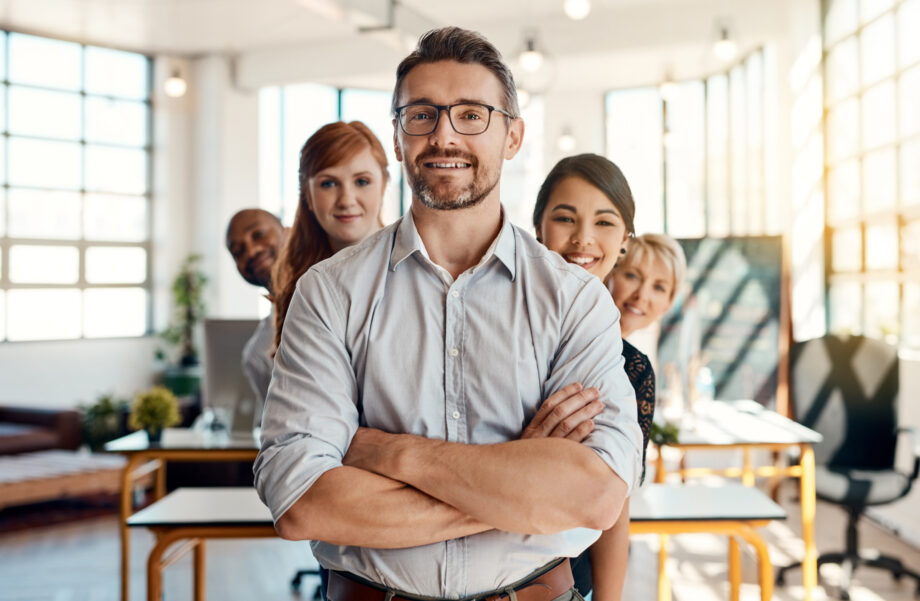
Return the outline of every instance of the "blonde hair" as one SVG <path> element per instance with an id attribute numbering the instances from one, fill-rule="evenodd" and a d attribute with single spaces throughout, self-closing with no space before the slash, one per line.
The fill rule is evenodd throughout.
<path id="1" fill-rule="evenodd" d="M 629 239 L 626 252 L 617 262 L 613 271 L 625 266 L 643 262 L 647 257 L 651 259 L 660 259 L 671 272 L 673 283 L 670 301 L 673 303 L 686 278 L 687 265 L 685 255 L 679 243 L 673 238 L 664 234 L 648 233 Z"/>

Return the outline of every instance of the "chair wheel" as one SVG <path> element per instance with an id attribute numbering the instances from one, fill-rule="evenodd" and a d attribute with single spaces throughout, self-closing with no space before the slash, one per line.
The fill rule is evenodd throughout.
<path id="1" fill-rule="evenodd" d="M 781 570 L 777 572 L 777 574 L 775 578 L 775 584 L 778 586 L 784 586 L 785 584 L 785 576 L 784 572 Z"/>

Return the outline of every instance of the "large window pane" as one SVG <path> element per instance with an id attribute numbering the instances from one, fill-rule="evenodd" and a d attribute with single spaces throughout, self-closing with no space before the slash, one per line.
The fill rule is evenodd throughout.
<path id="1" fill-rule="evenodd" d="M 147 294 L 142 288 L 121 288 L 119 289 L 87 289 L 84 294 L 84 336 L 89 337 L 105 337 L 142 336 L 146 330 L 147 304 Z"/>
<path id="2" fill-rule="evenodd" d="M 72 192 L 10 188 L 8 193 L 9 215 L 9 236 L 16 238 L 72 239 L 79 239 L 81 235 L 80 222 L 81 215 L 80 194 Z"/>
<path id="3" fill-rule="evenodd" d="M 270 87 L 259 90 L 259 119 L 258 123 L 259 133 L 259 197 L 261 207 L 280 216 L 282 212 L 282 183 L 285 178 L 282 166 L 282 142 L 281 87 Z M 294 215 L 291 211 L 284 214 L 286 224 L 292 223 Z"/>
<path id="4" fill-rule="evenodd" d="M 91 247 L 86 250 L 86 282 L 94 284 L 138 283 L 144 282 L 147 277 L 147 254 L 145 249 L 132 247 Z"/>
<path id="5" fill-rule="evenodd" d="M 880 15 L 894 6 L 896 0 L 861 0 L 860 5 L 860 22 L 865 23 Z"/>
<path id="6" fill-rule="evenodd" d="M 862 148 L 869 149 L 891 143 L 895 140 L 896 132 L 896 104 L 895 85 L 893 81 L 887 81 L 868 90 L 864 94 L 862 104 Z"/>
<path id="7" fill-rule="evenodd" d="M 15 33 L 10 33 L 9 38 L 9 78 L 11 82 L 71 90 L 79 90 L 82 78 L 81 49 L 79 44 Z"/>
<path id="8" fill-rule="evenodd" d="M 897 223 L 873 224 L 866 227 L 866 267 L 870 270 L 893 270 L 897 268 L 898 260 L 898 238 Z"/>
<path id="9" fill-rule="evenodd" d="M 284 214 L 286 219 L 293 219 L 299 195 L 298 174 L 300 149 L 309 137 L 321 126 L 338 119 L 338 91 L 332 87 L 310 84 L 304 84 L 284 87 L 283 94 L 282 121 L 285 125 L 282 134 L 282 149 L 281 162 L 283 187 L 281 193 L 284 200 Z"/>
<path id="10" fill-rule="evenodd" d="M 904 270 L 909 271 L 915 271 L 920 270 L 920 219 L 905 224 L 902 233 L 902 237 L 901 258 Z"/>
<path id="11" fill-rule="evenodd" d="M 9 340 L 77 339 L 80 335 L 82 313 L 80 291 L 76 289 L 14 289 L 7 292 L 7 336 Z"/>
<path id="12" fill-rule="evenodd" d="M 70 189 L 79 189 L 81 185 L 81 147 L 75 143 L 45 141 L 10 137 L 8 143 L 9 184 L 13 186 L 44 187 Z"/>
<path id="13" fill-rule="evenodd" d="M 84 236 L 89 240 L 118 241 L 126 241 L 133 242 L 146 240 L 148 233 L 147 200 L 143 197 L 135 196 L 107 195 L 89 194 L 85 197 L 84 216 Z"/>
<path id="14" fill-rule="evenodd" d="M 834 272 L 855 272 L 860 270 L 862 265 L 862 241 L 861 232 L 858 227 L 853 227 L 834 231 L 832 239 L 832 250 L 833 256 L 832 267 Z"/>
<path id="15" fill-rule="evenodd" d="M 87 47 L 85 59 L 86 63 L 86 92 L 90 94 L 106 95 L 143 100 L 149 96 L 149 61 L 145 56 L 137 54 L 97 47 Z"/>
<path id="16" fill-rule="evenodd" d="M 861 77 L 863 85 L 870 85 L 893 73 L 895 68 L 895 26 L 893 14 L 888 14 L 869 25 L 863 30 L 860 41 L 860 61 Z"/>
<path id="17" fill-rule="evenodd" d="M 866 284 L 865 314 L 865 335 L 872 337 L 885 339 L 896 344 L 899 331 L 898 307 L 899 303 L 899 287 L 896 281 L 887 282 L 871 282 Z"/>
<path id="18" fill-rule="evenodd" d="M 661 102 L 657 89 L 653 88 L 632 89 L 608 93 L 606 103 L 607 157 L 618 165 L 626 176 L 637 204 L 641 209 L 637 211 L 635 222 L 637 233 L 663 232 L 662 147 L 662 119 Z"/>
<path id="19" fill-rule="evenodd" d="M 148 132 L 147 117 L 148 113 L 146 105 L 140 102 L 128 101 L 89 97 L 86 101 L 86 139 L 90 142 L 98 142 L 142 147 L 147 144 Z"/>
<path id="20" fill-rule="evenodd" d="M 41 283 L 54 284 L 73 284 L 78 281 L 79 273 L 79 250 L 75 247 L 59 246 L 12 245 L 9 252 L 9 272 L 11 282 L 31 284 Z"/>
<path id="21" fill-rule="evenodd" d="M 851 334 L 859 334 L 863 331 L 861 325 L 862 307 L 862 290 L 861 285 L 855 282 L 843 282 L 833 284 L 830 288 L 830 329 L 832 333 Z"/>
<path id="22" fill-rule="evenodd" d="M 7 202 L 6 193 L 5 189 L 0 188 L 0 236 L 6 235 L 6 210 Z M 0 265 L 2 265 L 2 261 L 0 261 Z"/>
<path id="23" fill-rule="evenodd" d="M 826 44 L 831 44 L 855 30 L 858 24 L 857 0 L 829 0 L 827 3 L 827 11 L 825 15 L 824 26 L 825 40 Z"/>
<path id="24" fill-rule="evenodd" d="M 836 222 L 846 219 L 855 218 L 859 213 L 860 193 L 860 169 L 858 160 L 850 159 L 828 170 L 828 199 L 829 207 L 828 214 L 831 221 Z"/>
<path id="25" fill-rule="evenodd" d="M 703 195 L 704 160 L 705 155 L 704 140 L 704 122 L 703 87 L 701 82 L 690 82 L 679 85 L 673 97 L 667 102 L 667 126 L 668 134 L 665 145 L 667 172 L 666 190 L 668 223 L 667 230 L 673 237 L 702 237 L 705 233 L 705 207 Z"/>
<path id="26" fill-rule="evenodd" d="M 840 104 L 828 112 L 826 129 L 828 161 L 834 163 L 843 159 L 857 155 L 859 148 L 859 130 L 857 126 L 859 119 L 859 101 L 854 98 Z"/>
<path id="27" fill-rule="evenodd" d="M 6 80 L 6 40 L 7 36 L 6 32 L 0 31 L 0 81 Z M 0 319 L 0 324 L 2 324 L 2 319 Z M 4 313 L 0 312 L 0 316 Z M 2 339 L 1 335 L 0 339 Z"/>
<path id="28" fill-rule="evenodd" d="M 728 81 L 725 75 L 710 77 L 707 83 L 707 110 L 706 114 L 707 128 L 707 200 L 709 211 L 708 235 L 717 237 L 730 235 L 729 179 L 728 130 Z"/>
<path id="29" fill-rule="evenodd" d="M 342 120 L 347 121 L 360 120 L 368 126 L 381 142 L 385 150 L 389 166 L 389 179 L 381 215 L 385 224 L 395 220 L 400 214 L 399 200 L 401 165 L 397 162 L 392 142 L 393 134 L 392 117 L 390 113 L 391 93 L 382 91 L 349 89 L 342 92 L 341 101 Z M 505 199 L 511 202 L 517 200 L 529 203 L 532 199 Z M 514 212 L 515 207 L 509 206 L 509 211 Z"/>
<path id="30" fill-rule="evenodd" d="M 827 56 L 825 65 L 827 80 L 825 87 L 828 105 L 856 93 L 859 84 L 857 71 L 854 67 L 858 61 L 858 46 L 855 38 L 850 38 L 831 49 Z"/>
<path id="31" fill-rule="evenodd" d="M 920 0 L 905 0 L 900 7 L 897 14 L 900 66 L 905 67 L 917 63 L 920 59 L 920 38 L 917 34 L 920 29 Z"/>
<path id="32" fill-rule="evenodd" d="M 900 151 L 901 198 L 902 206 L 911 206 L 920 204 L 920 169 L 917 168 L 920 163 L 920 139 L 915 139 L 902 145 Z"/>
<path id="33" fill-rule="evenodd" d="M 15 86 L 10 86 L 8 90 L 9 96 L 9 132 L 15 134 L 75 140 L 81 139 L 81 97 L 74 93 L 51 91 Z"/>
<path id="34" fill-rule="evenodd" d="M 904 137 L 920 133 L 920 65 L 902 73 L 900 78 L 899 87 L 900 121 L 899 125 L 900 135 Z"/>
<path id="35" fill-rule="evenodd" d="M 863 197 L 865 205 L 865 210 L 868 214 L 892 210 L 896 207 L 897 196 L 896 153 L 894 147 L 891 147 L 869 153 L 863 159 Z"/>
<path id="36" fill-rule="evenodd" d="M 6 329 L 5 325 L 6 319 L 6 314 L 5 291 L 0 289 L 0 342 L 6 338 Z M 1 252 L 0 256 L 2 256 Z"/>
<path id="37" fill-rule="evenodd" d="M 112 192 L 127 194 L 144 194 L 147 189 L 147 155 L 144 151 L 140 150 L 95 146 L 86 146 L 86 188 L 91 191 Z"/>

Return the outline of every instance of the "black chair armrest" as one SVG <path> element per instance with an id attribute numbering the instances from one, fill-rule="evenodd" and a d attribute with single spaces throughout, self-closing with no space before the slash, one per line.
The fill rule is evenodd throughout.
<path id="1" fill-rule="evenodd" d="M 897 433 L 908 433 L 911 443 L 911 448 L 914 458 L 914 464 L 911 476 L 911 480 L 916 479 L 920 473 L 920 436 L 915 428 L 902 426 L 898 428 Z"/>

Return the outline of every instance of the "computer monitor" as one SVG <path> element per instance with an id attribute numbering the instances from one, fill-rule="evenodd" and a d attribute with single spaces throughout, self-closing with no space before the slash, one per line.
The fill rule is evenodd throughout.
<path id="1" fill-rule="evenodd" d="M 204 378 L 202 393 L 203 397 L 203 408 L 212 410 L 234 434 L 252 434 L 254 423 L 254 410 L 262 405 L 256 401 L 255 395 L 243 372 L 242 365 L 242 354 L 245 344 L 253 334 L 260 320 L 255 319 L 209 319 L 204 322 L 204 352 L 203 356 Z"/>

